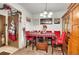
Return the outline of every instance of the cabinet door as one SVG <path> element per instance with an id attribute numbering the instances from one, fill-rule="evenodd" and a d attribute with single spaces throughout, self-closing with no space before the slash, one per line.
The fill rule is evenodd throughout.
<path id="1" fill-rule="evenodd" d="M 15 27 L 15 31 L 16 39 L 17 41 L 15 41 L 9 40 L 9 45 L 14 47 L 18 47 L 18 29 L 19 29 L 18 26 L 19 20 L 18 22 L 19 15 L 17 14 L 13 15 L 8 17 L 8 30 L 11 25 L 12 19 L 14 22 Z"/>
<path id="2" fill-rule="evenodd" d="M 73 25 L 78 24 L 79 24 L 79 6 L 77 7 L 73 10 Z"/>
<path id="3" fill-rule="evenodd" d="M 68 54 L 73 54 L 73 55 L 75 54 L 79 54 L 79 6 L 78 6 L 75 8 L 74 9 L 70 14 L 70 18 L 71 22 L 70 20 L 71 26 L 71 34 L 68 46 Z"/>
<path id="4" fill-rule="evenodd" d="M 19 15 L 17 14 L 8 17 L 8 29 L 9 29 L 9 27 L 11 26 L 11 22 L 12 22 L 12 20 L 14 21 L 14 25 L 15 25 L 15 31 L 16 32 L 15 35 L 16 35 L 16 39 L 18 39 L 18 23 L 20 22 L 18 21 Z M 13 18 L 13 19 L 12 19 Z"/>
<path id="5" fill-rule="evenodd" d="M 18 39 L 18 32 L 19 28 L 18 30 L 19 26 L 18 28 L 19 21 L 18 18 L 19 20 L 19 15 L 17 14 L 15 15 L 14 16 L 14 20 L 15 24 L 16 36 L 17 41 Z"/>
<path id="6" fill-rule="evenodd" d="M 5 32 L 5 16 L 1 15 L 0 16 L 0 32 Z"/>
<path id="7" fill-rule="evenodd" d="M 73 18 L 72 23 L 73 21 L 72 28 L 72 33 L 73 31 L 72 36 L 73 34 L 72 41 L 72 54 L 79 54 L 79 45 L 78 47 L 79 43 L 79 6 L 78 6 L 73 10 L 72 14 L 73 12 Z"/>
<path id="8" fill-rule="evenodd" d="M 3 32 L 5 37 L 5 16 L 1 15 L 0 16 L 0 46 L 2 42 L 1 38 L 2 40 L 2 34 Z M 5 39 L 4 42 L 5 44 Z"/>
<path id="9" fill-rule="evenodd" d="M 79 36 L 79 25 L 74 25 L 73 28 L 73 34 L 76 38 L 77 37 Z"/>

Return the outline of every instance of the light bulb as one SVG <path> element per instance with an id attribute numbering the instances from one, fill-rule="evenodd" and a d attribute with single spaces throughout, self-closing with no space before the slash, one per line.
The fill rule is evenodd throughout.
<path id="1" fill-rule="evenodd" d="M 48 18 L 51 18 L 51 16 L 52 15 L 48 14 Z"/>
<path id="2" fill-rule="evenodd" d="M 53 13 L 51 12 L 49 12 L 49 15 L 53 15 Z"/>
<path id="3" fill-rule="evenodd" d="M 47 14 L 47 11 L 44 11 L 44 14 Z"/>
<path id="4" fill-rule="evenodd" d="M 40 16 L 43 16 L 43 13 L 40 13 Z"/>

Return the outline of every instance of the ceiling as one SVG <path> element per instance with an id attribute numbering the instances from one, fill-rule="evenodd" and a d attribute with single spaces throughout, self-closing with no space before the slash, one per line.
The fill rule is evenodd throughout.
<path id="1" fill-rule="evenodd" d="M 18 3 L 22 6 L 28 11 L 33 14 L 36 14 L 41 12 L 44 11 L 46 3 Z M 49 11 L 56 12 L 63 11 L 67 10 L 67 8 L 69 5 L 69 3 L 47 3 L 47 10 Z"/>

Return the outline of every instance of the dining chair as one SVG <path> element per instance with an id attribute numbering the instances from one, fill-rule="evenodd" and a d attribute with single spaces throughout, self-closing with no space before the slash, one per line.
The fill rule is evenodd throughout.
<path id="1" fill-rule="evenodd" d="M 26 40 L 27 42 L 25 42 L 29 44 L 28 45 L 33 45 L 34 41 L 33 43 L 33 37 L 30 36 L 30 31 L 26 31 Z M 32 46 L 32 50 L 34 47 Z M 27 46 L 27 44 L 25 45 Z M 29 41 L 30 42 L 28 42 L 28 41 Z"/>
<path id="2" fill-rule="evenodd" d="M 66 32 L 62 32 L 62 35 L 60 37 L 56 37 L 58 38 L 54 41 L 53 39 L 52 41 L 52 52 L 53 54 L 53 49 L 54 45 L 57 47 L 61 47 L 61 50 L 64 55 L 63 47 L 64 41 L 66 37 Z"/>
<path id="3" fill-rule="evenodd" d="M 60 31 L 54 31 L 54 34 L 57 36 L 55 37 L 60 37 Z"/>
<path id="4" fill-rule="evenodd" d="M 52 45 L 51 44 L 52 37 L 46 37 L 48 42 L 48 45 Z M 52 31 L 50 30 L 45 32 L 48 34 L 52 34 Z"/>

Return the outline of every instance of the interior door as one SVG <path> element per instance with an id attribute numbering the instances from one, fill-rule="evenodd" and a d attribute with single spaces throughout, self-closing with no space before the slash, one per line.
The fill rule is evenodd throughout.
<path id="1" fill-rule="evenodd" d="M 1 15 L 0 16 L 0 47 L 2 44 L 2 33 L 4 37 L 4 43 L 5 45 L 5 40 L 6 42 L 5 37 L 5 16 Z"/>

